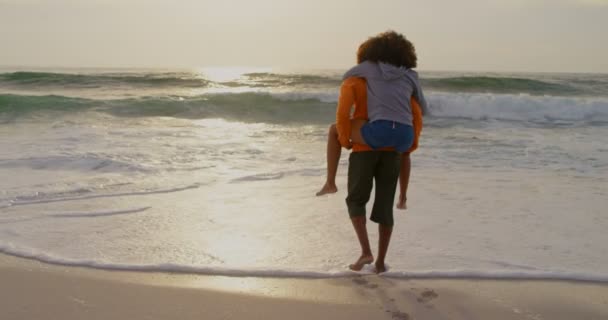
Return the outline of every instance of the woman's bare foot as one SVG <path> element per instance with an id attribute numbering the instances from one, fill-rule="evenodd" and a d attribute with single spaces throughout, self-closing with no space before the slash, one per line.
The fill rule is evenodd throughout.
<path id="1" fill-rule="evenodd" d="M 316 193 L 316 196 L 321 196 L 327 194 L 336 193 L 337 191 L 337 187 L 335 184 L 331 184 L 326 182 L 325 184 L 320 191 Z"/>
<path id="2" fill-rule="evenodd" d="M 407 200 L 406 196 L 400 195 L 399 199 L 396 206 L 397 209 L 405 210 L 407 209 L 407 205 L 406 204 Z"/>
<path id="3" fill-rule="evenodd" d="M 376 262 L 375 267 L 375 273 L 378 274 L 382 273 L 387 271 L 387 269 L 384 263 L 382 263 Z"/>
<path id="4" fill-rule="evenodd" d="M 349 265 L 349 269 L 353 270 L 354 271 L 360 271 L 365 265 L 373 263 L 374 259 L 372 255 L 363 255 L 359 257 L 359 259 L 353 264 Z"/>

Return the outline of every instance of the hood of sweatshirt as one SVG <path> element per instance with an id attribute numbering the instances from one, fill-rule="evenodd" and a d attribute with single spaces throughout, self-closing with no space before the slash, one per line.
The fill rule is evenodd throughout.
<path id="1" fill-rule="evenodd" d="M 398 67 L 391 64 L 381 62 L 377 63 L 366 61 L 352 68 L 344 75 L 343 79 L 354 76 L 357 77 L 361 77 L 365 78 L 369 80 L 374 79 L 381 79 L 386 81 L 390 81 L 402 78 L 407 75 L 408 71 L 405 67 Z"/>
<path id="2" fill-rule="evenodd" d="M 393 80 L 401 78 L 406 76 L 407 70 L 406 68 L 402 67 L 397 67 L 391 64 L 380 62 L 378 64 L 380 72 L 381 75 L 384 80 Z"/>

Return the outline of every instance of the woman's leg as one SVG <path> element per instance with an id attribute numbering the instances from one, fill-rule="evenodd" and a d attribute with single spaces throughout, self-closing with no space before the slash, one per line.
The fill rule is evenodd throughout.
<path id="1" fill-rule="evenodd" d="M 358 144 L 367 145 L 366 144 L 361 134 L 361 130 L 362 126 L 366 124 L 369 121 L 365 120 L 357 119 L 352 119 L 351 122 L 351 142 L 354 143 Z"/>
<path id="2" fill-rule="evenodd" d="M 341 154 L 341 146 L 338 139 L 338 135 L 336 125 L 332 124 L 329 128 L 327 146 L 326 155 L 327 153 L 327 174 L 326 181 L 324 185 L 320 191 L 316 193 L 316 196 L 320 196 L 326 194 L 333 193 L 337 192 L 337 187 L 335 182 L 339 161 Z"/>
<path id="3" fill-rule="evenodd" d="M 411 166 L 410 152 L 402 154 L 401 161 L 400 176 L 399 180 L 400 184 L 400 193 L 398 202 L 396 206 L 399 209 L 405 210 L 407 207 L 406 203 L 407 199 L 407 193 L 409 182 Z"/>
<path id="4" fill-rule="evenodd" d="M 338 137 L 337 129 L 335 124 L 332 124 L 329 128 L 327 146 L 326 154 L 327 156 L 327 173 L 326 182 L 319 192 L 315 195 L 318 196 L 337 192 L 337 187 L 335 181 L 341 153 L 341 146 Z M 359 120 L 355 119 L 351 121 L 351 140 L 353 143 L 364 144 L 364 142 L 360 132 L 361 127 L 368 121 L 364 120 Z"/>

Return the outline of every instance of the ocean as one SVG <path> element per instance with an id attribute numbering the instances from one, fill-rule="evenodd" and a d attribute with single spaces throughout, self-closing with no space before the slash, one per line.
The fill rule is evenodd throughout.
<path id="1" fill-rule="evenodd" d="M 359 256 L 358 244 L 344 205 L 348 152 L 342 154 L 337 180 L 339 193 L 315 198 L 324 181 L 327 128 L 334 120 L 342 70 L 291 70 L 244 68 L 207 68 L 196 70 L 5 69 L 0 70 L 0 252 L 52 263 L 107 269 L 184 272 L 219 275 L 297 277 L 338 277 L 352 274 L 346 267 Z M 395 210 L 396 223 L 388 256 L 389 277 L 533 278 L 608 281 L 608 74 L 421 72 L 422 85 L 430 105 L 418 150 L 412 154 L 412 168 L 407 211 Z M 377 231 L 374 224 L 368 224 L 372 245 L 376 245 Z"/>

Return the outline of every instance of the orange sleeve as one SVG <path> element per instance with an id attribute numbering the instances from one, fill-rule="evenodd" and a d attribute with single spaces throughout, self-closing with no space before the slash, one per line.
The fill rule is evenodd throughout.
<path id="1" fill-rule="evenodd" d="M 407 153 L 411 153 L 417 149 L 419 144 L 419 140 L 421 133 L 423 125 L 423 119 L 422 112 L 421 108 L 416 100 L 412 96 L 411 101 L 411 108 L 413 121 L 414 134 L 415 132 L 413 144 L 407 152 Z"/>
<path id="2" fill-rule="evenodd" d="M 355 100 L 355 95 L 353 83 L 349 78 L 344 81 L 341 86 L 340 91 L 336 114 L 336 127 L 338 134 L 338 138 L 340 143 L 342 147 L 351 147 L 350 139 L 351 129 L 350 112 Z"/>

